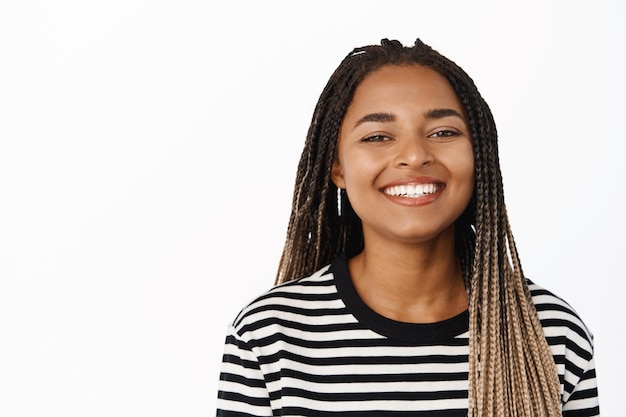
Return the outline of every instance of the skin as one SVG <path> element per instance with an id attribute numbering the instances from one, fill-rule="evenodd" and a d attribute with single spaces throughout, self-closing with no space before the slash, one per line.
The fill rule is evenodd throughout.
<path id="1" fill-rule="evenodd" d="M 473 191 L 474 179 L 474 161 L 472 145 L 462 105 L 446 79 L 431 69 L 416 65 L 386 66 L 368 75 L 358 87 L 340 128 L 336 157 L 332 170 L 332 179 L 337 186 L 345 189 L 352 206 L 362 221 L 365 246 L 362 253 L 349 260 L 349 269 L 355 288 L 365 303 L 377 313 L 394 320 L 413 323 L 431 323 L 451 318 L 467 309 L 468 302 L 460 267 L 454 248 L 454 223 L 468 205 Z M 406 190 L 393 185 L 424 185 L 429 194 L 410 197 L 388 194 Z"/>

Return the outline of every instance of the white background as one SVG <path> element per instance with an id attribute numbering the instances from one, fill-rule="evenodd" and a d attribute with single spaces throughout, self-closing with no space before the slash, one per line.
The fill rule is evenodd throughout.
<path id="1" fill-rule="evenodd" d="M 213 416 L 225 326 L 246 302 L 272 285 L 286 230 L 296 166 L 316 99 L 334 68 L 353 47 L 375 43 L 385 36 L 410 44 L 418 37 L 461 65 L 472 76 L 492 109 L 500 130 L 501 158 L 510 216 L 527 276 L 565 298 L 576 308 L 594 333 L 603 416 L 625 416 L 623 293 L 625 222 L 624 184 L 625 10 L 623 1 L 527 1 L 518 3 L 467 1 L 138 1 L 4 1 L 0 4 L 0 416 Z"/>

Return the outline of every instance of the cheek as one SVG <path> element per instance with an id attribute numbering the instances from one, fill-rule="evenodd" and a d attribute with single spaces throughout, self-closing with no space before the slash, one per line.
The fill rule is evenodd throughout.
<path id="1" fill-rule="evenodd" d="M 380 161 L 381 158 L 369 155 L 365 152 L 353 152 L 348 158 L 344 158 L 341 162 L 343 175 L 346 183 L 346 187 L 372 181 L 379 169 Z"/>
<path id="2" fill-rule="evenodd" d="M 466 177 L 473 183 L 474 175 L 474 168 L 475 164 L 472 144 L 468 142 L 462 146 L 454 156 L 453 166 L 457 167 L 459 175 Z"/>
<path id="3" fill-rule="evenodd" d="M 475 177 L 474 164 L 472 159 L 471 163 L 469 163 L 465 166 L 465 170 L 464 174 L 463 174 L 466 179 L 465 183 L 467 184 L 468 191 L 470 195 L 473 194 L 475 182 Z"/>
<path id="4" fill-rule="evenodd" d="M 467 199 L 469 199 L 473 193 L 475 180 L 475 167 L 473 151 L 471 145 L 463 148 L 462 151 L 455 154 L 454 158 L 450 159 L 448 165 L 453 170 L 453 174 L 457 179 L 464 192 L 468 194 Z"/>
<path id="5" fill-rule="evenodd" d="M 466 166 L 467 188 L 467 203 L 468 205 L 474 193 L 475 185 L 475 166 L 473 156 L 470 161 Z"/>

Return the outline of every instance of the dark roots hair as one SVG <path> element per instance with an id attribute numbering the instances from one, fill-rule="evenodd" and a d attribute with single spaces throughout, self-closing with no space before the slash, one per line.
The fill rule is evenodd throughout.
<path id="1" fill-rule="evenodd" d="M 421 65 L 432 69 L 446 78 L 458 96 L 465 111 L 474 151 L 475 165 L 475 184 L 472 200 L 463 214 L 455 223 L 456 248 L 469 297 L 470 329 L 469 416 L 503 415 L 535 417 L 542 416 L 560 416 L 560 385 L 555 365 L 536 312 L 524 277 L 506 212 L 498 152 L 496 126 L 491 112 L 472 80 L 460 67 L 419 40 L 411 47 L 405 47 L 399 41 L 383 39 L 381 44 L 357 48 L 347 55 L 332 75 L 322 93 L 316 106 L 298 167 L 291 215 L 276 282 L 281 283 L 309 275 L 330 262 L 342 252 L 352 257 L 364 249 L 361 221 L 352 209 L 345 193 L 338 190 L 331 179 L 331 170 L 341 123 L 357 87 L 368 74 L 384 66 L 393 65 Z"/>

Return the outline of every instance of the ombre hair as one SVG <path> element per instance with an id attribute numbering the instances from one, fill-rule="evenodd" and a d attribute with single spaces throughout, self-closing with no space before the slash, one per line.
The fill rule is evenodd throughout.
<path id="1" fill-rule="evenodd" d="M 506 212 L 498 151 L 496 126 L 491 112 L 472 80 L 460 67 L 419 40 L 412 47 L 405 47 L 399 41 L 383 39 L 381 44 L 356 48 L 346 56 L 330 78 L 320 97 L 314 112 L 298 167 L 292 209 L 285 243 L 275 283 L 286 282 L 309 275 L 329 263 L 342 252 L 350 257 L 359 253 L 364 246 L 361 222 L 353 210 L 344 191 L 338 190 L 330 178 L 341 124 L 358 86 L 368 74 L 384 66 L 395 65 L 420 65 L 436 71 L 448 80 L 464 108 L 472 141 L 475 161 L 475 184 L 472 198 L 466 210 L 455 223 L 455 244 L 469 298 L 469 416 L 523 416 L 527 417 L 560 416 L 560 384 L 555 364 L 540 324 L 520 262 Z"/>

